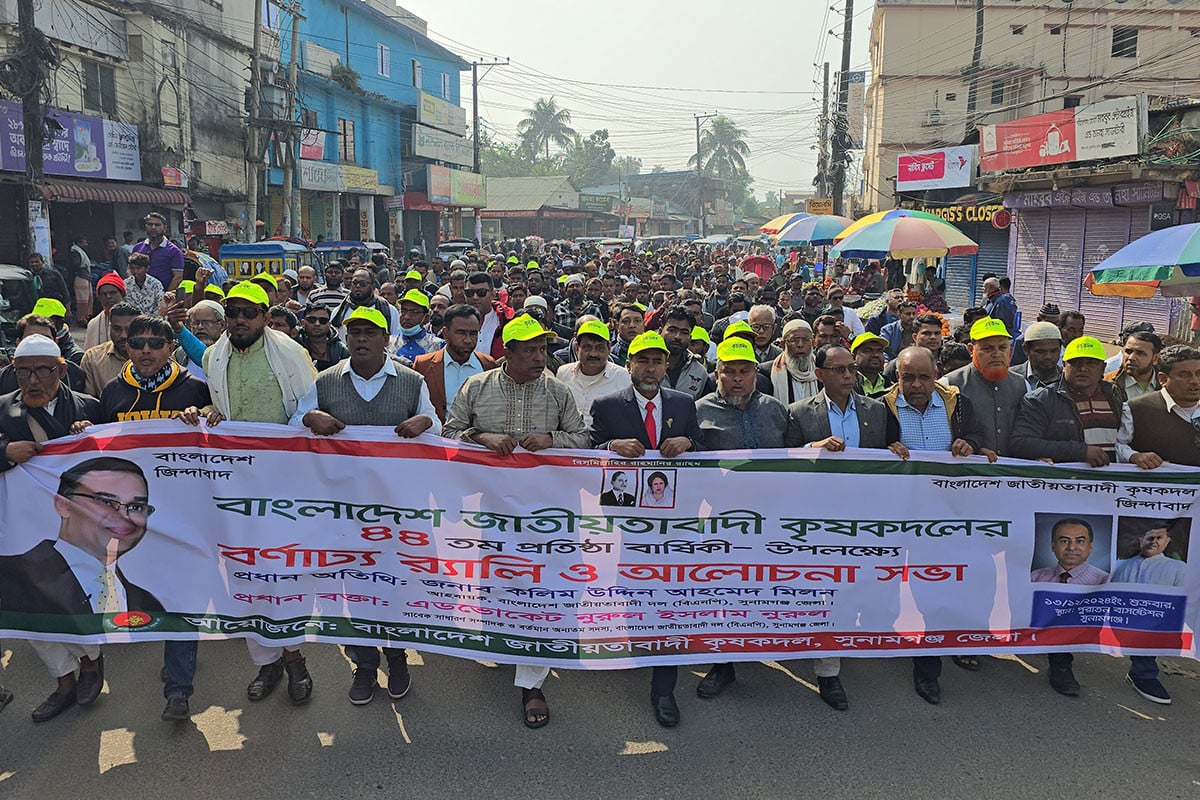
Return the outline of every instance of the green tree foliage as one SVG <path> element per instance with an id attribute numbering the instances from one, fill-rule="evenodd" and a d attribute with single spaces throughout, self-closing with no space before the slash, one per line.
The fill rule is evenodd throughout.
<path id="1" fill-rule="evenodd" d="M 559 108 L 553 96 L 536 100 L 532 108 L 525 110 L 526 117 L 517 124 L 517 131 L 526 153 L 532 157 L 543 153 L 545 160 L 550 161 L 550 144 L 560 148 L 565 148 L 573 142 L 576 132 L 571 126 L 571 113 L 564 108 Z"/>

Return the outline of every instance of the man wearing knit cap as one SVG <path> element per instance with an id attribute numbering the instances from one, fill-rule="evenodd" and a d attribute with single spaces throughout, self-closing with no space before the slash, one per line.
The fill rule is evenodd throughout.
<path id="1" fill-rule="evenodd" d="M 1020 338 L 1024 357 L 1020 363 L 1012 367 L 1010 373 L 1024 379 L 1028 392 L 1042 387 L 1057 388 L 1062 376 L 1062 368 L 1059 360 L 1062 350 L 1062 334 L 1057 324 L 1048 320 L 1032 323 Z"/>
<path id="2" fill-rule="evenodd" d="M 760 365 L 758 370 L 769 377 L 772 388 L 771 393 L 773 397 L 786 405 L 815 395 L 820 389 L 812 364 L 813 334 L 811 325 L 803 319 L 794 319 L 784 325 L 781 339 L 784 351 L 770 363 Z"/>
<path id="3" fill-rule="evenodd" d="M 126 288 L 124 280 L 118 274 L 110 272 L 102 276 L 96 284 L 96 294 L 101 303 L 102 312 L 90 320 L 87 326 L 84 344 L 84 350 L 109 340 L 110 314 L 112 307 L 124 300 L 126 295 Z"/>

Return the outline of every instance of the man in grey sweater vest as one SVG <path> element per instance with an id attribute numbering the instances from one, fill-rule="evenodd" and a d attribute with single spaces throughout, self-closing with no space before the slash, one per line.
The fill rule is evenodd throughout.
<path id="1" fill-rule="evenodd" d="M 395 362 L 387 356 L 388 322 L 376 308 L 360 307 L 353 310 L 345 320 L 350 358 L 319 373 L 313 388 L 300 402 L 289 424 L 308 427 L 317 436 L 333 436 L 349 425 L 389 426 L 401 437 L 413 438 L 427 431 L 435 435 L 441 433 L 441 424 L 431 403 L 427 386 L 420 374 Z M 349 697 L 351 704 L 366 705 L 374 698 L 381 658 L 379 647 L 347 645 L 346 649 L 356 667 Z M 395 700 L 404 697 L 411 686 L 404 648 L 382 648 L 388 662 L 388 695 Z"/>

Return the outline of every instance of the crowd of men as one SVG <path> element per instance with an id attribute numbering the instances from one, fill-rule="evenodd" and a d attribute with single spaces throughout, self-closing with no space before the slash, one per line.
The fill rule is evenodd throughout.
<path id="1" fill-rule="evenodd" d="M 63 302 L 47 295 L 20 323 L 14 360 L 0 375 L 0 471 L 34 459 L 43 443 L 106 422 L 173 418 L 190 425 L 231 420 L 303 427 L 320 436 L 336 435 L 347 425 L 385 425 L 404 439 L 429 433 L 481 446 L 501 455 L 552 448 L 597 449 L 633 459 L 653 450 L 670 459 L 687 452 L 789 447 L 886 450 L 904 460 L 922 452 L 1086 463 L 1097 470 L 1117 461 L 1152 470 L 1166 463 L 1200 466 L 1200 350 L 1185 344 L 1168 345 L 1146 325 L 1127 331 L 1115 363 L 1087 329 L 1084 315 L 1048 305 L 1020 332 L 1004 281 L 990 276 L 982 286 L 988 305 L 966 313 L 952 336 L 940 315 L 921 311 L 900 288 L 886 290 L 880 310 L 863 318 L 847 306 L 844 281 L 812 281 L 813 268 L 803 259 L 765 281 L 719 248 L 604 255 L 549 246 L 515 252 L 473 253 L 447 264 L 414 258 L 394 271 L 381 260 L 335 261 L 219 287 L 205 268 L 169 291 L 144 294 L 132 256 L 129 279 L 102 279 L 96 341 L 84 351 L 74 347 Z M 104 678 L 100 647 L 41 641 L 33 644 L 57 685 L 32 714 L 40 722 L 97 700 Z M 267 647 L 247 639 L 248 656 L 258 670 L 246 689 L 250 701 L 261 701 L 285 680 L 291 701 L 306 703 L 315 685 L 298 648 Z M 379 667 L 387 661 L 386 692 L 395 700 L 412 686 L 403 648 L 348 647 L 354 665 L 349 702 L 364 706 L 377 695 Z M 197 642 L 167 642 L 164 647 L 164 720 L 186 720 L 195 672 Z M 151 510 L 142 498 L 102 495 L 90 484 L 59 489 L 64 522 L 80 505 L 144 525 Z M 516 667 L 523 723 L 533 729 L 549 723 L 544 667 Z M 675 666 L 652 670 L 650 698 L 659 724 L 678 725 Z M 837 657 L 814 661 L 821 699 L 837 710 L 849 707 Z M 1170 703 L 1153 658 L 1134 658 L 1128 679 L 1151 702 Z M 914 690 L 928 703 L 940 703 L 941 658 L 924 656 L 913 660 Z M 1069 654 L 1050 655 L 1049 684 L 1062 695 L 1079 695 Z M 736 680 L 733 664 L 715 664 L 695 688 L 700 697 L 715 698 Z M 1067 525 L 1062 549 L 1077 554 L 1091 539 Z M 1088 572 L 1069 573 L 1067 556 L 1053 581 L 1084 584 Z M 52 542 L 61 571 L 83 555 Z M 102 612 L 106 590 L 81 600 L 84 610 Z M 625 505 L 624 487 L 614 478 L 609 504 Z M 978 656 L 954 657 L 963 669 L 980 669 Z M 654 492 L 673 492 L 664 473 Z M 0 582 L 10 566 L 0 557 Z M 0 708 L 12 699 L 0 689 Z"/>

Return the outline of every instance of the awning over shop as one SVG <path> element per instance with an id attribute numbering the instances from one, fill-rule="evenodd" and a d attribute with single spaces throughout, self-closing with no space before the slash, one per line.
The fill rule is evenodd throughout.
<path id="1" fill-rule="evenodd" d="M 42 189 L 44 197 L 48 200 L 68 200 L 92 202 L 179 206 L 190 205 L 191 199 L 187 192 L 160 188 L 137 184 L 123 184 L 88 181 L 47 179 Z"/>

